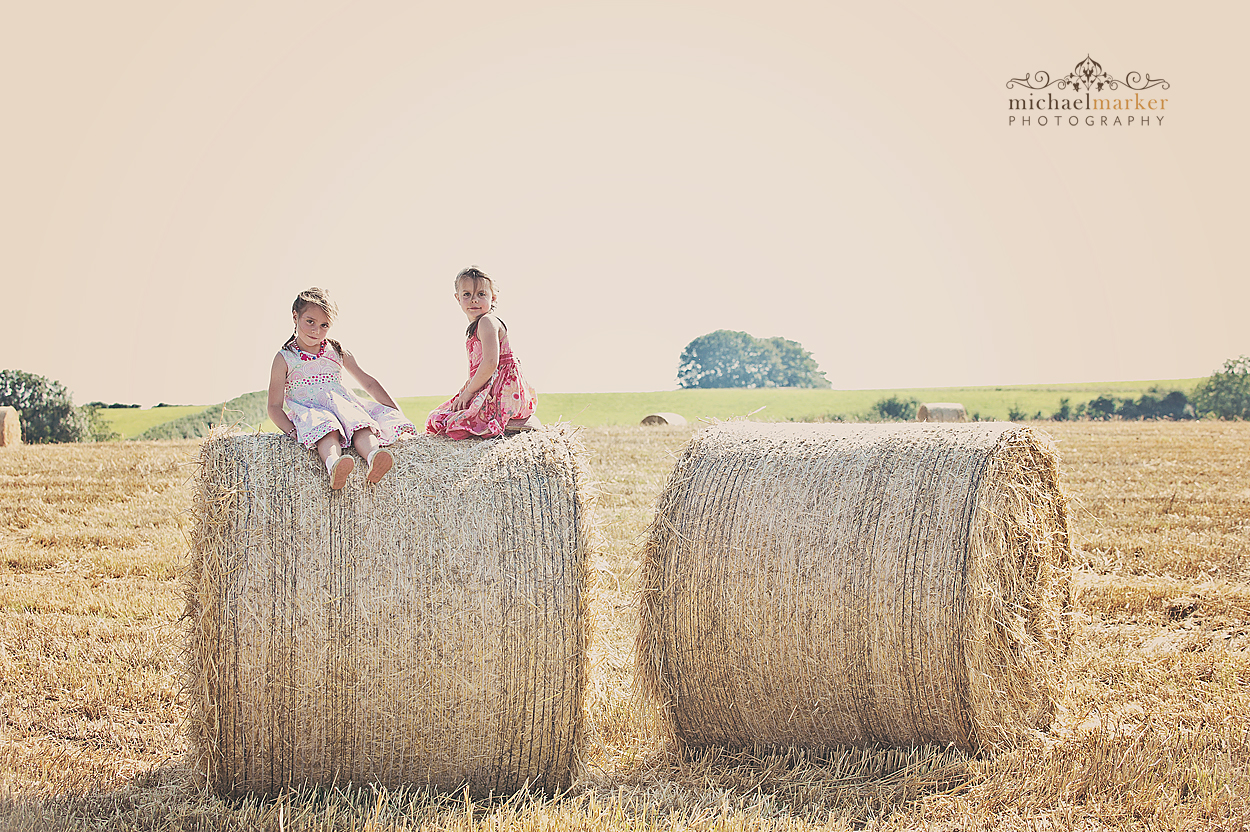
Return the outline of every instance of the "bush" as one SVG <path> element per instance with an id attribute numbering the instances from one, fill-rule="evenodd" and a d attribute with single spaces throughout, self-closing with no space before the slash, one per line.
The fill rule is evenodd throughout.
<path id="1" fill-rule="evenodd" d="M 18 370 L 2 370 L 0 374 L 0 406 L 11 406 L 17 409 L 21 420 L 23 441 L 30 443 L 59 443 L 89 441 L 93 438 L 91 418 L 87 409 L 75 408 L 71 394 L 60 382 L 51 381 L 44 377 Z"/>
<path id="2" fill-rule="evenodd" d="M 1165 419 L 1178 420 L 1193 417 L 1194 411 L 1184 393 L 1180 391 L 1172 391 L 1161 398 L 1145 393 L 1136 401 L 1129 399 L 1123 399 L 1117 414 L 1124 419 Z"/>
<path id="3" fill-rule="evenodd" d="M 1194 392 L 1194 406 L 1198 413 L 1221 419 L 1250 419 L 1250 357 L 1243 355 L 1238 358 L 1226 360 L 1222 370 L 1215 373 L 1199 385 Z"/>
<path id="4" fill-rule="evenodd" d="M 915 419 L 920 402 L 914 398 L 903 399 L 896 395 L 892 396 L 878 400 L 872 407 L 872 415 L 876 418 L 883 421 L 910 421 Z"/>
<path id="5" fill-rule="evenodd" d="M 1195 412 L 1184 392 L 1174 390 L 1161 397 L 1152 394 L 1162 392 L 1156 388 L 1151 392 L 1144 394 L 1138 399 L 1101 396 L 1076 409 L 1078 418 L 1083 411 L 1092 420 L 1107 420 L 1117 417 L 1124 420 L 1164 419 L 1177 420 L 1194 418 Z"/>
<path id="6" fill-rule="evenodd" d="M 1025 421 L 1028 417 L 1028 414 L 1020 408 L 1017 403 L 1009 408 L 1008 417 L 1008 421 L 1015 422 Z"/>
<path id="7" fill-rule="evenodd" d="M 1088 403 L 1086 412 L 1091 420 L 1108 420 L 1116 415 L 1117 405 L 1114 398 L 1106 396 L 1100 396 Z"/>
<path id="8" fill-rule="evenodd" d="M 116 441 L 121 440 L 121 434 L 111 429 L 110 425 L 99 414 L 99 407 L 89 404 L 80 409 L 86 419 L 90 440 L 95 442 Z"/>

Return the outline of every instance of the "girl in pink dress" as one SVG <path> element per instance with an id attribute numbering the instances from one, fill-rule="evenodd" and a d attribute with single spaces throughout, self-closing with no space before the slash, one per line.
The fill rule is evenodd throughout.
<path id="1" fill-rule="evenodd" d="M 508 431 L 532 429 L 540 426 L 535 415 L 536 397 L 533 390 L 523 377 L 519 363 L 511 352 L 506 325 L 493 314 L 496 296 L 492 280 L 475 266 L 460 272 L 455 278 L 456 298 L 469 321 L 466 345 L 469 361 L 469 378 L 458 394 L 431 413 L 427 422 L 426 432 L 461 439 L 475 437 L 497 437 Z"/>
<path id="2" fill-rule="evenodd" d="M 367 465 L 366 481 L 376 484 L 394 464 L 391 453 L 384 448 L 405 434 L 416 435 L 417 430 L 377 380 L 362 371 L 353 355 L 327 334 L 339 310 L 323 289 L 313 287 L 299 294 L 291 308 L 296 331 L 277 353 L 272 364 L 267 406 L 268 415 L 278 428 L 310 449 L 315 448 L 328 470 L 331 490 L 342 489 L 356 463 L 341 450 L 353 446 Z M 345 368 L 376 401 L 365 401 L 349 389 L 342 380 Z"/>

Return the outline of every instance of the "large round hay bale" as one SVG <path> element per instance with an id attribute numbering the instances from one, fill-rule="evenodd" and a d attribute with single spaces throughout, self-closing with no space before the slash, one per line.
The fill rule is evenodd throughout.
<path id="1" fill-rule="evenodd" d="M 272 793 L 303 784 L 431 785 L 483 794 L 529 787 L 553 791 L 568 785 L 581 766 L 587 627 L 585 611 L 589 524 L 575 441 L 567 430 L 548 428 L 505 439 L 457 442 L 425 435 L 394 445 L 395 466 L 378 485 L 367 485 L 359 463 L 342 491 L 330 492 L 325 470 L 316 456 L 280 434 L 215 435 L 204 442 L 188 579 L 190 740 L 200 770 L 221 793 Z"/>
<path id="2" fill-rule="evenodd" d="M 0 406 L 0 447 L 21 445 L 21 433 L 20 418 L 17 410 L 11 406 Z"/>
<path id="3" fill-rule="evenodd" d="M 641 425 L 648 426 L 683 426 L 687 424 L 686 419 L 679 414 L 666 412 L 657 412 L 645 416 L 641 421 Z"/>
<path id="4" fill-rule="evenodd" d="M 1032 430 L 1003 422 L 968 425 L 774 425 L 723 423 L 702 431 L 689 443 L 662 494 L 644 552 L 637 661 L 642 685 L 661 708 L 675 738 L 691 746 L 837 748 L 842 746 L 952 744 L 966 750 L 1003 748 L 1049 725 L 1055 708 L 1057 667 L 1070 639 L 1070 555 L 1065 498 L 1057 482 L 1057 459 L 1050 441 Z"/>
<path id="5" fill-rule="evenodd" d="M 944 403 L 924 403 L 919 406 L 917 412 L 917 422 L 968 422 L 966 408 L 960 403 L 942 402 Z"/>

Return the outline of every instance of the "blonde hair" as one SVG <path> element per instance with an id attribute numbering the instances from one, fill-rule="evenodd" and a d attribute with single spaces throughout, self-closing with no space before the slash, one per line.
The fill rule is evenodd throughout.
<path id="1" fill-rule="evenodd" d="M 459 291 L 459 284 L 463 279 L 473 280 L 475 287 L 478 281 L 485 281 L 491 289 L 492 296 L 497 295 L 497 290 L 491 277 L 475 266 L 470 266 L 460 271 L 456 276 L 454 280 L 454 286 L 457 292 Z M 494 301 L 492 301 L 492 309 L 494 305 Z"/>
<path id="2" fill-rule="evenodd" d="M 319 287 L 311 287 L 298 294 L 292 305 L 292 312 L 298 317 L 309 305 L 315 305 L 323 311 L 332 326 L 338 315 L 338 308 L 336 303 L 330 298 L 327 290 Z M 283 345 L 282 349 L 288 349 L 294 352 L 298 350 L 296 343 L 297 328 Z M 342 357 L 343 349 L 338 341 L 327 338 L 327 340 Z"/>

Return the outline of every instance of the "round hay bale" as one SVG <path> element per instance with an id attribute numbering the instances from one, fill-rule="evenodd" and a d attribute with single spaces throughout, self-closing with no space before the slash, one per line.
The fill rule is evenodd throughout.
<path id="1" fill-rule="evenodd" d="M 661 426 L 665 425 L 674 426 L 685 426 L 687 423 L 686 419 L 679 414 L 666 412 L 657 412 L 645 416 L 641 421 L 641 425 L 648 426 Z"/>
<path id="2" fill-rule="evenodd" d="M 0 447 L 11 446 L 21 445 L 21 429 L 18 411 L 13 406 L 0 406 Z"/>
<path id="3" fill-rule="evenodd" d="M 968 422 L 966 408 L 960 403 L 925 403 L 920 405 L 917 411 L 917 422 Z"/>
<path id="4" fill-rule="evenodd" d="M 1000 422 L 955 426 L 901 425 L 773 425 L 722 423 L 698 433 L 687 447 L 662 494 L 644 551 L 640 630 L 636 647 L 640 682 L 661 710 L 675 740 L 690 746 L 832 748 L 849 746 L 951 744 L 968 751 L 1004 748 L 1048 726 L 1055 710 L 1057 669 L 1070 639 L 1071 557 L 1064 496 L 1057 483 L 1057 459 L 1050 440 L 1030 429 Z"/>
<path id="5" fill-rule="evenodd" d="M 188 572 L 190 743 L 200 771 L 221 794 L 275 793 L 306 784 L 424 785 L 499 794 L 528 786 L 549 791 L 567 787 L 581 767 L 586 676 L 588 533 L 586 492 L 571 431 L 548 427 L 505 439 L 457 442 L 427 435 L 392 445 L 395 466 L 378 485 L 367 485 L 359 462 L 342 491 L 330 492 L 325 469 L 315 455 L 279 434 L 213 435 L 202 444 L 191 563 Z"/>

